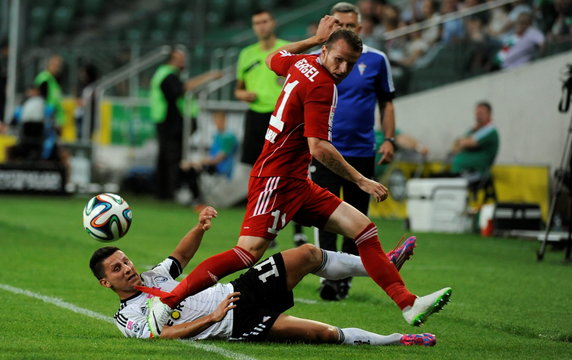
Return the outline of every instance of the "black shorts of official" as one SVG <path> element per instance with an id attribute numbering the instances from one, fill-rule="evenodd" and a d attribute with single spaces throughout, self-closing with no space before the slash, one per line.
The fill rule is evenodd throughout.
<path id="1" fill-rule="evenodd" d="M 236 302 L 237 306 L 234 310 L 233 330 L 230 340 L 241 341 L 262 341 L 267 338 L 269 331 L 280 314 L 291 308 L 294 304 L 293 293 L 287 289 L 286 272 L 282 255 L 278 253 L 261 262 L 232 282 L 234 290 L 241 293 L 240 300 Z"/>
<path id="2" fill-rule="evenodd" d="M 264 144 L 266 133 L 271 115 L 273 113 L 259 113 L 251 110 L 247 110 L 245 118 L 244 131 L 242 146 L 241 162 L 246 164 L 253 165 L 256 161 L 261 153 Z"/>

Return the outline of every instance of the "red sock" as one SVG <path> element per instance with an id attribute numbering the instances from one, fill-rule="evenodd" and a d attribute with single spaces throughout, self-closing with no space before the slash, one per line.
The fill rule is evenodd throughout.
<path id="1" fill-rule="evenodd" d="M 235 272 L 252 266 L 256 260 L 254 256 L 244 249 L 236 246 L 232 249 L 227 251 L 213 256 L 203 261 L 178 285 L 174 288 L 168 296 L 161 297 L 161 301 L 172 308 L 176 307 L 182 300 L 203 290 L 214 284 L 221 278 Z"/>
<path id="2" fill-rule="evenodd" d="M 398 306 L 402 309 L 413 304 L 415 300 L 416 296 L 407 290 L 399 273 L 395 267 L 390 261 L 384 252 L 378 239 L 377 228 L 374 223 L 370 223 L 355 239 L 359 254 L 363 264 L 370 277 L 381 287 Z"/>

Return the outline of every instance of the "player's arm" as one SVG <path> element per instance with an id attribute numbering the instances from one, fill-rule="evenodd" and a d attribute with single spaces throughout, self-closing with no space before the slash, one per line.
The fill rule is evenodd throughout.
<path id="1" fill-rule="evenodd" d="M 383 185 L 364 176 L 348 163 L 339 152 L 329 141 L 314 137 L 308 137 L 307 139 L 311 155 L 330 170 L 339 176 L 345 179 L 353 182 L 360 187 L 360 189 L 373 196 L 378 201 L 382 201 L 386 199 L 388 194 L 387 188 Z"/>
<path id="2" fill-rule="evenodd" d="M 182 268 L 186 267 L 186 266 L 198 249 L 201 243 L 204 233 L 211 228 L 211 220 L 217 216 L 217 211 L 212 207 L 207 207 L 201 211 L 198 218 L 198 223 L 190 230 L 187 233 L 181 240 L 171 255 L 178 260 Z"/>
<path id="3" fill-rule="evenodd" d="M 185 87 L 186 91 L 193 91 L 199 87 L 213 80 L 219 79 L 224 76 L 224 72 L 219 70 L 211 70 L 213 71 L 206 72 L 190 79 L 185 83 Z"/>
<path id="4" fill-rule="evenodd" d="M 341 28 L 339 21 L 334 16 L 325 15 L 320 21 L 316 34 L 304 40 L 299 41 L 286 44 L 270 54 L 266 57 L 266 65 L 271 69 L 271 61 L 272 57 L 281 51 L 286 51 L 295 54 L 299 54 L 308 50 L 325 42 L 334 31 Z"/>
<path id="5" fill-rule="evenodd" d="M 385 137 L 385 139 L 395 138 L 395 112 L 394 105 L 392 101 L 382 100 L 378 100 L 380 109 L 381 118 L 380 118 Z M 388 163 L 392 161 L 396 149 L 395 146 L 395 142 L 388 141 L 384 141 L 380 146 L 378 151 L 382 156 L 378 164 Z"/>
<path id="6" fill-rule="evenodd" d="M 160 334 L 161 338 L 167 338 L 171 339 L 182 338 L 189 338 L 199 334 L 213 325 L 223 320 L 229 310 L 233 309 L 237 306 L 233 303 L 239 299 L 240 293 L 238 292 L 234 292 L 227 295 L 226 297 L 211 314 L 206 315 L 192 321 L 172 326 L 165 326 Z"/>

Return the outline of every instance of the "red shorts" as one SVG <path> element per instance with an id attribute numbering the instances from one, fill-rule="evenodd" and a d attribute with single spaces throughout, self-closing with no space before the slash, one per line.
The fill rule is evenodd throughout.
<path id="1" fill-rule="evenodd" d="M 323 228 L 330 216 L 340 204 L 342 200 L 327 190 L 317 185 L 309 179 L 302 180 L 294 178 L 276 177 L 250 177 L 248 192 L 248 201 L 246 211 L 242 225 L 240 236 L 256 236 L 271 240 L 275 238 L 278 232 L 282 229 L 292 220 L 302 225 Z"/>

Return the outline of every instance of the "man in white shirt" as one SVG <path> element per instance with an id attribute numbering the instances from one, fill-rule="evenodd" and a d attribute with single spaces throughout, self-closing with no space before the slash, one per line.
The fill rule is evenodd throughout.
<path id="1" fill-rule="evenodd" d="M 215 208 L 207 207 L 199 213 L 199 221 L 181 240 L 171 255 L 151 270 L 138 274 L 132 262 L 119 248 L 107 246 L 94 251 L 89 266 L 101 285 L 114 291 L 121 300 L 119 311 L 114 316 L 116 326 L 126 337 L 149 338 L 153 337 L 202 339 L 215 338 L 248 341 L 272 341 L 289 340 L 313 343 L 331 343 L 355 345 L 363 344 L 378 345 L 419 345 L 432 346 L 437 342 L 433 334 L 401 334 L 381 335 L 355 328 L 340 329 L 334 326 L 310 320 L 293 317 L 282 313 L 294 305 L 292 290 L 309 272 L 327 278 L 336 279 L 352 276 L 368 276 L 359 257 L 347 254 L 325 251 L 308 244 L 276 254 L 254 266 L 246 273 L 229 284 L 218 284 L 184 300 L 169 314 L 170 318 L 164 326 L 158 325 L 149 310 L 155 298 L 137 290 L 134 286 L 143 285 L 162 291 L 169 291 L 179 283 L 175 280 L 197 251 L 204 234 L 211 226 L 211 221 L 217 214 Z M 405 258 L 407 250 L 403 248 L 387 255 L 394 264 Z"/>

